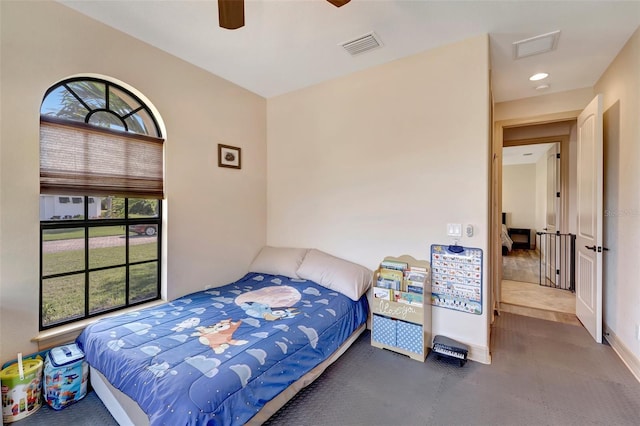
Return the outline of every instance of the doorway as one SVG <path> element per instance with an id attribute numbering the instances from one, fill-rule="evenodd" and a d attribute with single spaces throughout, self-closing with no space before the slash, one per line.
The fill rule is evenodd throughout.
<path id="1" fill-rule="evenodd" d="M 567 233 L 570 227 L 568 222 L 571 181 L 571 142 L 575 135 L 575 119 L 503 127 L 501 150 L 501 186 L 502 224 L 512 242 L 512 249 L 502 251 L 503 256 L 497 266 L 501 268 L 499 310 L 563 322 L 579 324 L 575 314 L 575 294 L 566 290 L 558 290 L 556 285 L 548 286 L 556 277 L 556 265 L 562 265 L 564 256 L 555 244 L 548 244 L 549 236 L 556 240 L 557 233 Z"/>

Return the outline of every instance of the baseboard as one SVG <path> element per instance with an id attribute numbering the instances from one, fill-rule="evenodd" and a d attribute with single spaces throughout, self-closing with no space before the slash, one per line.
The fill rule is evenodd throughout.
<path id="1" fill-rule="evenodd" d="M 468 359 L 485 364 L 491 364 L 491 355 L 488 346 L 471 345 L 467 344 L 469 348 Z"/>
<path id="2" fill-rule="evenodd" d="M 640 359 L 633 354 L 607 325 L 605 323 L 605 338 L 610 345 L 623 362 L 629 369 L 636 379 L 640 382 Z"/>

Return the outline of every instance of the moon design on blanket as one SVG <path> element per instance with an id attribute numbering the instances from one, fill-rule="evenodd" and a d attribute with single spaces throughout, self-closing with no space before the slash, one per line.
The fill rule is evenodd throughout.
<path id="1" fill-rule="evenodd" d="M 235 303 L 243 309 L 247 315 L 256 318 L 260 318 L 271 321 L 287 318 L 292 318 L 300 312 L 296 308 L 291 307 L 300 301 L 301 295 L 297 289 L 289 286 L 270 286 L 242 294 L 235 298 Z"/>

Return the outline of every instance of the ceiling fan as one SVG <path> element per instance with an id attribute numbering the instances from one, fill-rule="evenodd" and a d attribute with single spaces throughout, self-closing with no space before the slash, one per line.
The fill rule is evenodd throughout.
<path id="1" fill-rule="evenodd" d="M 220 27 L 231 30 L 240 28 L 244 26 L 244 0 L 218 0 L 219 22 Z M 326 0 L 330 3 L 337 7 L 340 7 L 348 3 L 351 0 Z"/>

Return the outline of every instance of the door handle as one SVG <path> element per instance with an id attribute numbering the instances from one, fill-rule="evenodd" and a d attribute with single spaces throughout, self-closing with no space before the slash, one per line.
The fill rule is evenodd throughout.
<path id="1" fill-rule="evenodd" d="M 593 246 L 586 246 L 584 247 L 595 252 L 596 251 L 596 247 L 595 245 Z"/>

